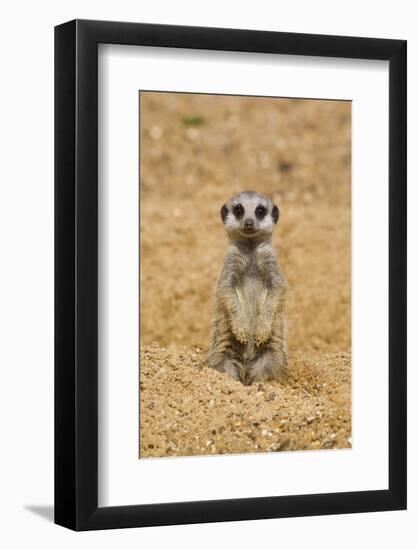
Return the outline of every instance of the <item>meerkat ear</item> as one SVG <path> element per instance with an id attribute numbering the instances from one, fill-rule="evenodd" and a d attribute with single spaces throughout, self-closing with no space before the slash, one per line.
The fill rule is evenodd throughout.
<path id="1" fill-rule="evenodd" d="M 274 204 L 272 210 L 271 215 L 273 219 L 275 224 L 278 222 L 279 216 L 279 210 L 277 206 L 275 205 Z"/>
<path id="2" fill-rule="evenodd" d="M 228 214 L 228 210 L 226 205 L 223 205 L 221 209 L 221 216 L 223 223 L 224 223 Z"/>

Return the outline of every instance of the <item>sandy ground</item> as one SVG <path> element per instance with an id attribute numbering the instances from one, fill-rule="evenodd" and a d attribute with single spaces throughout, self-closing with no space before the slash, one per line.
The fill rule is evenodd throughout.
<path id="1" fill-rule="evenodd" d="M 351 446 L 350 389 L 350 354 L 345 352 L 332 352 L 324 354 L 316 352 L 294 352 L 291 356 L 290 374 L 285 384 L 269 382 L 248 387 L 205 366 L 201 350 L 197 348 L 178 348 L 171 351 L 156 345 L 143 348 L 141 354 L 142 365 L 141 380 L 142 400 L 141 405 L 141 427 L 142 431 L 140 457 L 150 457 L 255 452 L 346 448 Z"/>
<path id="2" fill-rule="evenodd" d="M 341 448 L 349 446 L 350 426 L 350 102 L 247 98 L 178 94 L 141 93 L 141 98 L 141 364 L 140 457 L 154 456 L 316 448 Z M 222 264 L 226 240 L 219 213 L 221 206 L 233 193 L 251 188 L 269 194 L 280 208 L 280 218 L 273 241 L 290 288 L 288 303 L 289 324 L 290 376 L 285 385 L 268 384 L 263 388 L 248 388 L 204 367 L 202 361 L 209 342 L 214 285 Z M 322 415 L 313 415 L 316 405 Z"/>

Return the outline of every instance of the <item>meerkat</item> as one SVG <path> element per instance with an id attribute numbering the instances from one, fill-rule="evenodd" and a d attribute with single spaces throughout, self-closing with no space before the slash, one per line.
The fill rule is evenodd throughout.
<path id="1" fill-rule="evenodd" d="M 251 190 L 234 195 L 221 209 L 221 217 L 228 235 L 229 243 L 223 266 L 215 290 L 215 311 L 213 325 L 213 334 L 206 360 L 208 366 L 225 373 L 247 385 L 272 379 L 282 380 L 287 372 L 286 320 L 285 306 L 287 285 L 271 243 L 272 232 L 279 219 L 279 210 L 266 195 Z"/>

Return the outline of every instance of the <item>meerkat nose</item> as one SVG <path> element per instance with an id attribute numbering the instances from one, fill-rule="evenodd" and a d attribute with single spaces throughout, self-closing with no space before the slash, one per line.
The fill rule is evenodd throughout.
<path id="1" fill-rule="evenodd" d="M 245 220 L 244 224 L 245 228 L 250 228 L 254 227 L 254 220 L 250 218 L 249 218 Z"/>

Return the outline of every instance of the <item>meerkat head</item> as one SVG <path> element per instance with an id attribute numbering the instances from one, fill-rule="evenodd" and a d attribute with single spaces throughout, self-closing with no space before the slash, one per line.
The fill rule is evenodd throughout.
<path id="1" fill-rule="evenodd" d="M 246 191 L 234 195 L 221 209 L 221 217 L 230 238 L 235 239 L 247 239 L 264 238 L 270 236 L 274 227 L 278 221 L 279 215 L 278 207 L 273 204 L 270 198 L 261 193 L 250 191 Z"/>

